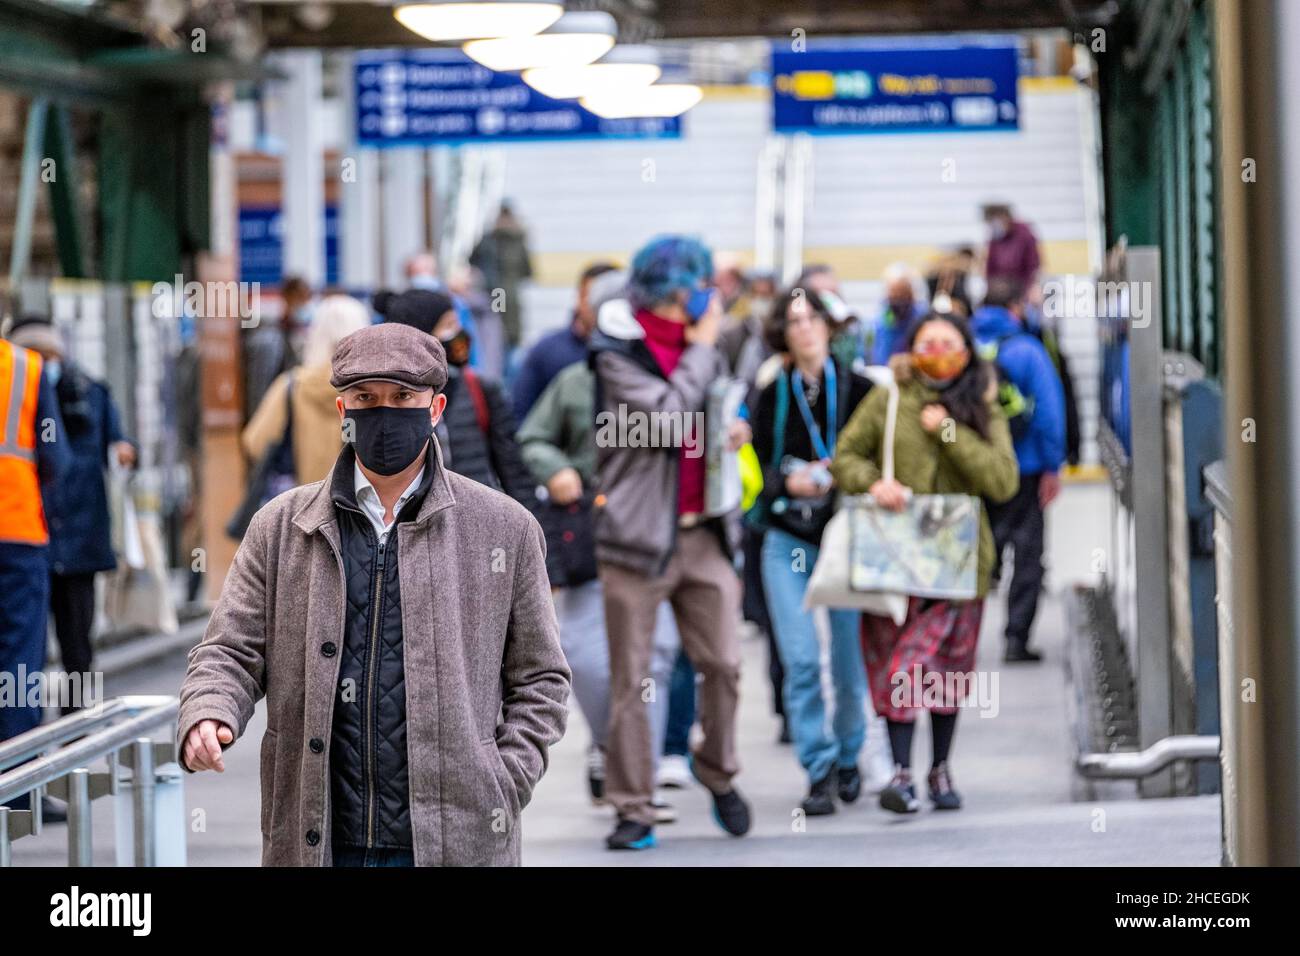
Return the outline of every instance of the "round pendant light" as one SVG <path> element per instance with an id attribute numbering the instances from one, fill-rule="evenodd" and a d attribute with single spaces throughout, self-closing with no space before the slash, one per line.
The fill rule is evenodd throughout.
<path id="1" fill-rule="evenodd" d="M 698 86 L 688 84 L 660 84 L 637 88 L 594 92 L 581 98 L 580 103 L 586 109 L 605 119 L 641 118 L 646 117 L 673 117 L 681 115 L 699 103 L 704 93 Z"/>
<path id="2" fill-rule="evenodd" d="M 554 99 L 574 99 L 603 90 L 618 90 L 648 86 L 659 79 L 662 72 L 658 64 L 658 52 L 652 45 L 621 45 L 616 46 L 598 62 L 583 66 L 562 66 L 527 69 L 521 76 L 527 84 L 540 93 Z"/>
<path id="3" fill-rule="evenodd" d="M 462 48 L 467 55 L 485 67 L 500 72 L 518 71 L 532 68 L 581 66 L 593 63 L 609 52 L 614 45 L 617 28 L 614 18 L 603 11 L 566 13 L 544 32 L 530 36 L 514 36 L 467 41 Z"/>
<path id="4" fill-rule="evenodd" d="M 428 2 L 401 4 L 394 9 L 394 16 L 401 24 L 426 39 L 437 42 L 533 35 L 545 30 L 563 15 L 563 4 L 546 0 L 485 0 L 481 2 L 464 2 L 460 0 L 432 0 Z"/>

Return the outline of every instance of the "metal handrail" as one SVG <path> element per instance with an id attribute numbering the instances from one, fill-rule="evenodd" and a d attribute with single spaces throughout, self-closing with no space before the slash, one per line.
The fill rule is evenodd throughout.
<path id="1" fill-rule="evenodd" d="M 154 834 L 158 783 L 156 763 L 172 763 L 176 760 L 174 740 L 155 744 L 146 734 L 162 725 L 174 725 L 179 713 L 179 701 L 176 697 L 139 695 L 114 699 L 97 708 L 64 717 L 0 744 L 0 804 L 27 793 L 31 795 L 31 809 L 19 812 L 0 805 L 0 868 L 11 865 L 11 840 L 41 832 L 40 798 L 45 788 L 56 788 L 68 801 L 68 852 L 70 865 L 91 865 L 91 801 L 100 796 L 118 792 L 118 768 L 123 762 L 134 768 L 131 791 L 135 865 L 154 866 L 157 855 Z M 92 774 L 86 766 L 107 757 L 109 772 Z M 118 752 L 131 748 L 124 756 Z"/>
<path id="2" fill-rule="evenodd" d="M 1221 739 L 1216 735 L 1176 735 L 1163 738 L 1142 751 L 1080 754 L 1076 760 L 1076 769 L 1082 776 L 1092 779 L 1139 779 L 1158 772 L 1177 760 L 1218 760 Z"/>
<path id="3" fill-rule="evenodd" d="M 114 698 L 93 707 L 74 712 L 6 741 L 0 743 L 0 772 L 49 750 L 85 736 L 103 724 L 107 724 L 121 715 L 134 715 L 147 708 L 163 704 L 172 699 L 161 695 L 139 695 Z"/>
<path id="4" fill-rule="evenodd" d="M 85 737 L 75 743 L 33 760 L 0 774 L 0 804 L 37 787 L 47 784 L 71 771 L 115 752 L 138 738 L 141 734 L 162 724 L 175 722 L 179 709 L 179 701 L 175 698 L 160 698 L 166 702 L 148 707 L 121 723 Z"/>

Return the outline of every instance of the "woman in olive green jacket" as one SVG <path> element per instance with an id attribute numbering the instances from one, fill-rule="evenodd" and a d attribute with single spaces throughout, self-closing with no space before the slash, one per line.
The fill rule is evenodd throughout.
<path id="1" fill-rule="evenodd" d="M 838 442 L 831 470 L 841 490 L 847 494 L 870 493 L 881 506 L 901 511 L 910 494 L 970 494 L 995 502 L 1010 500 L 1018 488 L 1018 466 L 1006 420 L 997 402 L 995 372 L 976 356 L 974 341 L 966 324 L 958 318 L 933 314 L 912 328 L 908 350 L 890 360 L 900 390 L 894 448 L 895 478 L 886 481 L 881 471 L 888 391 L 875 388 L 849 420 Z M 933 758 L 927 784 L 936 809 L 958 809 L 962 803 L 951 782 L 948 759 L 962 693 L 973 673 L 984 600 L 994 559 L 994 542 L 986 514 L 981 508 L 976 599 L 966 601 L 911 598 L 903 625 L 896 625 L 891 618 L 863 614 L 862 626 L 863 649 L 874 710 L 886 718 L 896 768 L 894 778 L 880 796 L 881 807 L 900 813 L 915 813 L 920 807 L 911 775 L 911 740 L 922 691 L 931 714 Z M 942 694 L 937 703 L 932 698 L 934 684 L 941 684 Z"/>

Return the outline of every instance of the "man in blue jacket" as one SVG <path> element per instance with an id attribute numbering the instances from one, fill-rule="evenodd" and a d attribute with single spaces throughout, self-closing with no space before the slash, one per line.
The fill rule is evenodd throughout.
<path id="1" fill-rule="evenodd" d="M 86 677 L 91 674 L 96 573 L 115 569 L 116 561 L 111 540 L 111 520 L 104 472 L 112 458 L 125 468 L 136 464 L 136 448 L 124 435 L 117 408 L 105 383 L 91 378 L 80 366 L 68 360 L 59 331 L 41 317 L 15 323 L 9 337 L 12 342 L 42 355 L 45 376 L 52 384 L 65 431 L 68 454 L 66 469 L 60 481 L 43 487 L 43 501 L 49 529 L 50 605 L 64 673 Z M 61 713 L 65 715 L 93 703 L 89 687 L 79 683 L 70 686 L 82 688 L 76 698 L 61 701 Z"/>
<path id="2" fill-rule="evenodd" d="M 529 349 L 523 359 L 513 385 L 514 414 L 517 421 L 522 423 L 540 396 L 559 373 L 572 364 L 586 360 L 588 340 L 596 326 L 597 312 L 592 306 L 593 285 L 611 283 L 620 290 L 626 278 L 612 262 L 599 261 L 586 266 L 579 279 L 576 302 L 569 325 L 546 334 Z"/>
<path id="3" fill-rule="evenodd" d="M 9 699 L 0 704 L 0 743 L 34 729 L 42 720 L 43 701 L 31 692 L 44 668 L 49 594 L 49 536 L 41 492 L 63 480 L 70 460 L 62 420 L 48 371 L 38 353 L 10 341 L 0 341 L 0 454 L 0 680 L 10 685 Z M 29 810 L 29 797 L 25 793 L 6 804 L 15 811 Z M 67 818 L 45 802 L 46 821 Z"/>
<path id="4" fill-rule="evenodd" d="M 884 307 L 876 322 L 871 350 L 871 365 L 887 365 L 892 354 L 905 350 L 914 323 L 925 315 L 927 311 L 924 301 L 917 301 L 917 290 L 923 287 L 919 274 L 910 266 L 904 263 L 894 263 L 886 269 L 883 278 L 885 297 Z"/>
<path id="5" fill-rule="evenodd" d="M 1044 345 L 1025 328 L 1023 294 L 1016 280 L 999 278 L 990 280 L 984 303 L 973 316 L 972 329 L 982 355 L 996 365 L 999 382 L 999 397 L 1009 419 L 1020 472 L 1020 486 L 1016 496 L 1004 504 L 988 505 L 999 561 L 1008 544 L 1014 549 L 1014 567 L 1008 602 L 1005 660 L 1009 662 L 1035 662 L 1041 657 L 1028 646 L 1043 579 L 1044 511 L 1061 490 L 1058 472 L 1067 457 L 1064 396 L 1061 380 Z"/>

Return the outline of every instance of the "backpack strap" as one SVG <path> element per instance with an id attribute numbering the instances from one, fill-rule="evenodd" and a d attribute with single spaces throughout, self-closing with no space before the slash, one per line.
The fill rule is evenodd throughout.
<path id="1" fill-rule="evenodd" d="M 481 380 L 473 370 L 466 368 L 462 372 L 464 381 L 474 406 L 477 424 L 481 432 L 486 435 L 490 432 L 490 415 Z"/>

